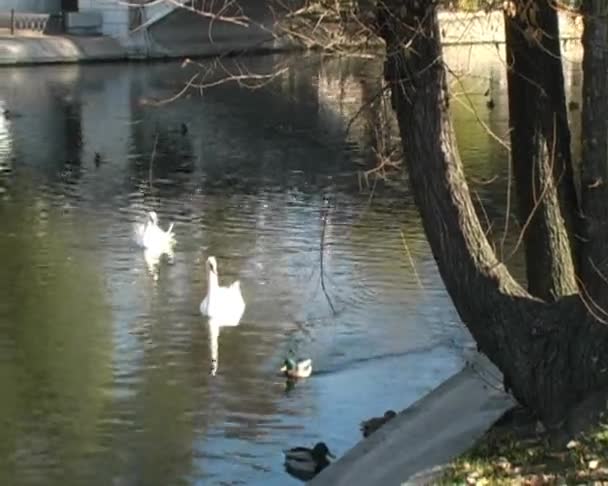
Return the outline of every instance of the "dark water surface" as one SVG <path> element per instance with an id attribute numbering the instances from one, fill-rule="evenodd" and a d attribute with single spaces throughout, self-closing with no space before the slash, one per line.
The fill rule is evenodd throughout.
<path id="1" fill-rule="evenodd" d="M 175 64 L 63 66 L 2 69 L 0 101 L 15 116 L 0 118 L 0 374 L 0 485 L 51 485 L 300 484 L 282 471 L 282 448 L 324 440 L 340 456 L 359 440 L 358 422 L 389 408 L 403 409 L 460 368 L 468 337 L 444 289 L 408 192 L 379 183 L 370 204 L 370 192 L 359 188 L 357 172 L 368 167 L 372 147 L 379 144 L 373 121 L 381 107 L 372 104 L 344 135 L 349 120 L 366 100 L 373 100 L 379 85 L 380 64 L 366 60 L 320 60 L 316 57 L 263 57 L 240 62 L 248 70 L 267 73 L 275 62 L 289 69 L 264 88 L 251 90 L 230 83 L 156 107 L 152 102 L 177 94 L 193 71 Z M 503 229 L 507 174 L 506 151 L 477 123 L 477 116 L 501 137 L 507 134 L 506 91 L 500 62 L 485 61 L 463 82 L 477 115 L 453 101 L 457 131 L 469 177 L 487 213 L 499 246 Z M 218 375 L 210 376 L 208 331 L 197 309 L 205 291 L 204 257 L 215 254 L 223 283 L 239 278 L 248 307 L 240 326 L 220 333 Z M 132 240 L 132 226 L 149 208 L 158 211 L 162 227 L 174 220 L 178 243 L 173 264 L 164 263 L 152 274 Z M 288 391 L 277 370 L 289 349 L 313 359 L 315 375 Z M 324 275 L 334 314 L 320 285 L 320 238 L 326 213 Z M 496 108 L 488 111 L 483 93 L 491 77 Z M 507 232 L 506 246 L 513 246 L 512 230 Z"/>

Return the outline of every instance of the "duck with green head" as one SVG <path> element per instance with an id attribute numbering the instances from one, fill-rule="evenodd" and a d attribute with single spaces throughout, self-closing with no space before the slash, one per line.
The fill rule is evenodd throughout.
<path id="1" fill-rule="evenodd" d="M 306 378 L 310 376 L 312 372 L 312 359 L 295 360 L 291 358 L 284 359 L 283 365 L 280 370 L 286 377 L 294 379 L 301 378 Z"/>
<path id="2" fill-rule="evenodd" d="M 285 457 L 284 465 L 287 472 L 291 475 L 301 480 L 306 481 L 310 480 L 330 464 L 328 457 L 335 458 L 324 442 L 319 442 L 313 448 L 297 447 L 284 451 Z"/>

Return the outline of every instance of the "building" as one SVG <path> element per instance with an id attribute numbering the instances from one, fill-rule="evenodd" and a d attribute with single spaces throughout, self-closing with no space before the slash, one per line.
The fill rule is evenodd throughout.
<path id="1" fill-rule="evenodd" d="M 0 11 L 8 11 L 13 10 L 16 12 L 39 13 L 57 13 L 61 11 L 62 7 L 62 0 L 0 0 Z"/>

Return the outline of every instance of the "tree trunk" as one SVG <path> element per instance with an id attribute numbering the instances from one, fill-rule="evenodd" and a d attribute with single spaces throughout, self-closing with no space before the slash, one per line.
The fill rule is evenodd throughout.
<path id="1" fill-rule="evenodd" d="M 575 251 L 575 227 L 579 212 L 574 182 L 570 146 L 570 134 L 567 117 L 565 91 L 561 59 L 557 13 L 547 0 L 533 2 L 516 0 L 516 11 L 505 10 L 505 22 L 512 164 L 518 199 L 518 214 L 524 236 L 528 289 L 530 293 L 548 301 L 553 301 L 562 296 L 576 293 L 577 287 L 572 255 Z"/>
<path id="2" fill-rule="evenodd" d="M 386 42 L 387 62 L 385 72 L 391 87 L 412 192 L 421 215 L 425 232 L 443 280 L 461 318 L 483 351 L 508 378 L 517 399 L 537 412 L 546 423 L 555 423 L 591 390 L 608 385 L 608 354 L 604 350 L 608 343 L 608 327 L 593 320 L 577 295 L 565 297 L 554 303 L 547 303 L 531 295 L 515 282 L 504 265 L 498 261 L 487 240 L 475 212 L 457 150 L 450 118 L 445 69 L 443 65 L 435 2 L 431 0 L 387 0 L 380 5 L 378 13 L 379 28 Z"/>
<path id="3" fill-rule="evenodd" d="M 603 319 L 608 321 L 608 263 L 606 248 L 608 244 L 608 56 L 606 51 L 608 44 L 608 2 L 604 0 L 584 0 L 583 5 L 584 25 L 583 42 L 584 50 L 583 67 L 584 71 L 583 94 L 582 133 L 583 138 L 582 193 L 587 237 L 584 258 L 582 262 L 582 273 L 589 295 L 589 304 Z"/>

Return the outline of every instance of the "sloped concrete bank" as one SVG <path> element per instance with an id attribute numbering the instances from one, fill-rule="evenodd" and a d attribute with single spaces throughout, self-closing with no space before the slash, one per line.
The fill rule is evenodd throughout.
<path id="1" fill-rule="evenodd" d="M 0 65 L 21 65 L 55 63 L 71 63 L 101 61 L 115 61 L 128 59 L 128 51 L 116 40 L 109 37 L 80 37 L 58 36 L 11 36 L 5 35 L 0 37 Z"/>
<path id="2" fill-rule="evenodd" d="M 484 356 L 476 354 L 468 366 L 411 406 L 401 412 L 392 420 L 368 438 L 361 441 L 343 456 L 310 482 L 310 486 L 399 486 L 405 484 L 427 484 L 432 481 L 437 469 L 467 450 L 489 429 L 504 412 L 516 404 L 511 396 L 503 392 L 500 373 Z"/>

